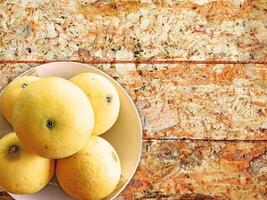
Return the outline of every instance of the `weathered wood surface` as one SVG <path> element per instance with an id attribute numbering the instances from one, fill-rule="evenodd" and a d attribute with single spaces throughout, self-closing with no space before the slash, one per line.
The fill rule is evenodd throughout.
<path id="1" fill-rule="evenodd" d="M 40 63 L 58 60 L 72 60 L 90 63 L 95 61 L 108 62 L 116 60 L 122 63 L 101 64 L 93 65 L 114 77 L 129 93 L 138 109 L 142 120 L 144 131 L 143 155 L 137 172 L 130 184 L 118 198 L 120 200 L 144 199 L 197 200 L 267 200 L 267 140 L 267 116 L 267 4 L 265 0 L 178 0 L 162 0 L 158 1 L 146 0 L 137 1 L 115 0 L 111 1 L 63 0 L 54 1 L 50 0 L 0 0 L 0 89 L 22 72 Z M 0 200 L 12 199 L 5 193 L 0 191 Z M 165 62 L 158 65 L 158 61 Z M 21 61 L 27 61 L 24 65 Z"/>
<path id="2" fill-rule="evenodd" d="M 148 199 L 189 200 L 227 200 L 231 199 L 262 200 L 267 199 L 267 190 L 266 186 L 267 182 L 267 142 L 243 142 L 245 141 L 235 142 L 230 141 L 226 142 L 196 141 L 187 140 L 189 141 L 165 140 L 161 141 L 155 140 L 145 140 L 143 144 L 143 155 L 138 169 L 134 177 L 126 189 L 117 199 L 120 200 L 130 200 L 135 199 L 144 200 Z M 9 199 L 7 196 L 2 199 Z"/>
<path id="3" fill-rule="evenodd" d="M 267 199 L 267 150 L 267 143 L 263 142 L 231 142 L 191 141 L 174 141 L 144 141 L 143 156 L 138 170 L 134 178 L 119 199 L 156 199 L 203 200 L 227 200 L 231 199 L 254 200 L 262 200 Z"/>
<path id="4" fill-rule="evenodd" d="M 267 4 L 265 0 L 190 0 L 160 0 L 156 1 L 150 0 L 136 1 L 117 0 L 109 1 L 101 0 L 97 1 L 85 0 L 35 0 L 1 0 L 0 5 L 0 59 L 47 60 L 53 60 L 57 59 L 64 60 L 82 59 L 85 54 L 92 59 L 118 59 L 125 60 L 142 59 L 167 60 L 171 59 L 180 60 L 198 60 L 263 61 L 267 61 L 267 29 L 266 25 L 267 17 Z"/>
<path id="5" fill-rule="evenodd" d="M 134 101 L 137 107 L 142 120 L 144 131 L 144 138 L 149 139 L 177 138 L 196 139 L 229 140 L 267 140 L 267 64 L 179 64 L 142 64 L 138 65 L 132 64 L 118 64 L 112 65 L 108 64 L 102 65 L 94 65 L 109 74 L 119 82 L 128 92 Z M 4 87 L 8 82 L 22 72 L 36 65 L 37 64 L 6 64 L 0 66 L 0 87 Z"/>

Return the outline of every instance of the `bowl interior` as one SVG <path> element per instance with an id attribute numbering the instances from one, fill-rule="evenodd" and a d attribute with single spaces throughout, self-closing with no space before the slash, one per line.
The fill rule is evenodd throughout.
<path id="1" fill-rule="evenodd" d="M 68 79 L 80 73 L 91 72 L 99 74 L 109 79 L 116 88 L 119 94 L 121 103 L 120 113 L 116 122 L 113 127 L 101 136 L 110 142 L 116 150 L 121 160 L 122 172 L 121 180 L 117 188 L 107 199 L 114 199 L 125 187 L 133 176 L 140 160 L 142 144 L 142 129 L 138 113 L 130 97 L 120 85 L 108 75 L 97 69 L 88 65 L 71 62 L 55 62 L 53 63 L 43 64 L 24 73 L 20 76 L 34 74 L 41 77 L 52 76 L 56 76 Z M 67 200 L 71 198 L 63 192 L 56 182 L 55 178 L 41 191 L 31 195 L 17 195 L 11 194 L 12 197 L 18 200 L 48 200 L 46 199 L 55 200 Z M 0 114 L 0 136 L 12 131 L 11 127 Z"/>

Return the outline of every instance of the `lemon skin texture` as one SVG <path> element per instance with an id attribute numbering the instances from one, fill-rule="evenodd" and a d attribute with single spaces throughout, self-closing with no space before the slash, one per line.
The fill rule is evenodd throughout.
<path id="1" fill-rule="evenodd" d="M 119 182 L 121 173 L 121 168 L 120 161 L 118 155 L 113 147 L 105 140 L 98 136 L 92 136 L 89 141 L 87 145 L 75 154 L 67 158 L 61 159 L 57 161 L 56 171 L 56 175 L 59 183 L 65 192 L 66 192 L 75 199 L 84 200 L 99 200 L 104 198 L 111 194 L 114 190 Z"/>
<path id="2" fill-rule="evenodd" d="M 47 185 L 51 179 L 54 173 L 54 169 L 55 165 L 54 160 L 50 160 L 39 156 L 33 153 L 28 151 L 23 147 L 15 133 L 13 132 L 6 135 L 0 139 L 0 187 L 7 191 L 11 193 L 18 194 L 31 194 L 39 191 Z"/>
<path id="3" fill-rule="evenodd" d="M 118 117 L 120 108 L 120 101 L 118 93 L 115 88 L 109 80 L 104 77 L 94 73 L 83 73 L 72 78 L 71 81 L 75 84 L 82 89 L 89 99 L 92 105 L 94 111 L 95 117 L 95 125 L 93 131 L 93 135 L 100 135 L 107 131 L 107 130 L 111 128 L 116 121 Z"/>
<path id="4" fill-rule="evenodd" d="M 30 76 L 24 76 L 15 79 L 10 83 L 6 86 L 1 95 L 0 100 L 0 109 L 2 113 L 7 120 L 8 122 L 12 124 L 12 121 L 11 121 L 14 105 L 18 95 L 20 94 L 23 89 L 27 87 L 30 83 L 39 79 L 38 77 Z"/>
<path id="5" fill-rule="evenodd" d="M 56 159 L 69 156 L 75 153 L 86 144 L 92 132 L 94 124 L 94 112 L 88 99 L 81 89 L 69 81 L 58 77 L 46 77 L 34 82 L 24 89 L 17 98 L 12 116 L 13 126 L 19 138 L 24 146 L 31 151 L 45 158 Z"/>

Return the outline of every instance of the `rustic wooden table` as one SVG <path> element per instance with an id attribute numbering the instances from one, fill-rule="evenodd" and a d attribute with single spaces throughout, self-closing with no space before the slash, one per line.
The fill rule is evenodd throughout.
<path id="1" fill-rule="evenodd" d="M 0 87 L 2 88 L 20 73 L 41 63 L 60 60 L 69 60 L 89 63 L 111 75 L 128 91 L 135 103 L 141 116 L 144 130 L 143 155 L 136 174 L 118 200 L 145 199 L 214 200 L 267 200 L 267 48 L 267 0 L 139 0 L 90 1 L 82 0 L 0 0 Z M 1 200 L 12 199 L 4 192 L 0 192 Z"/>

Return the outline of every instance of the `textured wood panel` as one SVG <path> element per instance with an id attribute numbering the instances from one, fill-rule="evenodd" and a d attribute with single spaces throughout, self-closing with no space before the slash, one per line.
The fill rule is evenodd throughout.
<path id="1" fill-rule="evenodd" d="M 38 60 L 46 59 L 50 60 L 57 59 L 83 59 L 85 53 L 91 59 L 103 59 L 112 58 L 128 60 L 143 59 L 214 60 L 251 61 L 266 61 L 267 56 L 267 5 L 265 0 L 189 0 L 163 0 L 159 1 L 145 0 L 140 1 L 134 0 L 130 1 L 120 0 L 109 1 L 101 0 L 97 1 L 77 0 L 47 0 L 43 1 L 17 0 L 1 0 L 0 5 L 0 59 L 31 59 Z"/>
<path id="2" fill-rule="evenodd" d="M 151 62 L 150 64 L 131 63 L 127 64 L 105 64 L 93 65 L 109 74 L 125 88 L 135 102 L 142 120 L 144 131 L 144 142 L 143 155 L 137 173 L 127 188 L 118 199 L 122 200 L 139 199 L 200 200 L 267 200 L 266 176 L 267 156 L 267 131 L 266 111 L 267 99 L 267 4 L 265 0 L 151 0 L 132 1 L 122 0 L 107 1 L 103 0 L 56 0 L 0 0 L 0 60 L 39 60 L 45 62 L 55 60 L 73 60 L 89 62 L 93 60 L 113 60 Z M 1 89 L 16 76 L 37 64 L 30 63 L 26 64 L 0 64 L 0 85 Z M 12 200 L 6 193 L 0 192 L 0 200 Z M 178 64 L 166 64 L 178 60 L 189 61 Z M 164 64 L 152 63 L 159 60 L 167 62 Z M 176 140 L 179 138 L 186 138 L 191 140 Z M 226 141 L 208 141 L 210 140 L 228 140 Z"/>
<path id="3" fill-rule="evenodd" d="M 130 183 L 121 195 L 116 200 L 130 200 L 134 199 L 139 200 L 153 199 L 176 200 L 237 200 L 241 199 L 252 200 L 263 200 L 267 199 L 267 190 L 266 186 L 267 182 L 267 142 L 237 142 L 186 141 L 168 140 L 161 141 L 153 140 L 145 140 L 143 146 L 143 153 L 138 170 Z M 6 193 L 0 193 L 0 200 L 10 200 Z"/>
<path id="4" fill-rule="evenodd" d="M 212 64 L 208 65 L 198 64 L 161 64 L 154 65 L 148 64 L 144 65 L 126 64 L 104 64 L 106 65 L 94 65 L 106 72 L 118 81 L 128 92 L 134 101 L 139 111 L 143 125 L 145 138 L 171 138 L 204 139 L 247 140 L 267 140 L 267 135 L 267 65 L 244 64 L 224 64 L 216 65 Z M 24 71 L 36 65 L 36 64 L 9 64 L 0 66 L 0 86 L 1 88 L 19 74 Z"/>
<path id="5" fill-rule="evenodd" d="M 119 199 L 131 200 L 132 199 L 159 199 L 192 200 L 250 200 L 263 200 L 267 199 L 267 153 L 267 143 L 241 142 L 226 142 L 194 141 L 145 141 L 144 144 L 142 160 L 135 176 Z"/>

